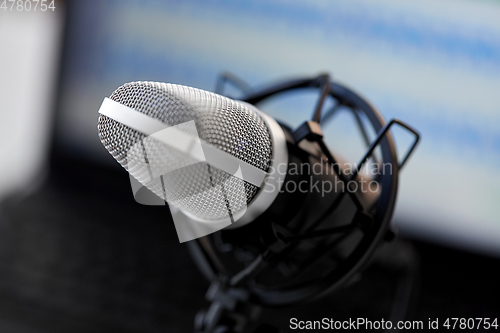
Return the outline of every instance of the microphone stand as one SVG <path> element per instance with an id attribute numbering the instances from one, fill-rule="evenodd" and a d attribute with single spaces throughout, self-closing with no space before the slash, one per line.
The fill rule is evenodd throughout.
<path id="1" fill-rule="evenodd" d="M 226 275 L 213 275 L 212 282 L 206 294 L 206 299 L 211 303 L 208 310 L 198 312 L 195 319 L 195 333 L 244 333 L 250 324 L 257 320 L 260 314 L 261 308 L 250 301 L 250 292 L 245 284 L 265 268 L 269 262 L 265 258 L 269 257 L 270 251 L 259 256 L 247 267 L 237 274 L 230 278 Z M 269 325 L 263 324 L 255 329 L 253 333 L 280 333 L 281 331 Z M 205 257 L 204 251 L 199 247 L 197 242 L 191 242 L 190 249 L 195 258 Z"/>
<path id="2" fill-rule="evenodd" d="M 249 298 L 249 292 L 243 288 L 230 287 L 225 283 L 219 280 L 213 281 L 207 292 L 206 297 L 211 303 L 208 310 L 199 312 L 196 316 L 195 321 L 195 333 L 243 333 L 252 321 L 256 320 L 260 312 L 260 308 L 248 302 Z"/>
<path id="3" fill-rule="evenodd" d="M 257 320 L 261 312 L 261 307 L 251 303 L 249 290 L 244 283 L 256 275 L 270 262 L 259 256 L 251 265 L 230 279 L 225 275 L 214 277 L 205 297 L 210 303 L 208 310 L 198 312 L 195 318 L 195 333 L 245 333 L 250 326 Z M 380 248 L 372 260 L 372 264 L 377 264 L 392 271 L 398 276 L 398 282 L 392 306 L 390 311 L 389 320 L 394 323 L 407 320 L 414 308 L 417 298 L 419 282 L 419 258 L 411 244 L 402 240 L 398 241 Z M 281 333 L 280 329 L 264 323 L 254 329 L 252 333 Z M 196 246 L 190 246 L 192 254 L 199 258 L 203 251 L 196 242 Z M 386 332 L 398 332 L 399 330 L 395 328 Z"/>

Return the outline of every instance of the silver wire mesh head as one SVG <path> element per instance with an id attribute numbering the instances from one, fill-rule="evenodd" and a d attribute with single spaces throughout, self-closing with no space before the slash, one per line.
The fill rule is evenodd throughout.
<path id="1" fill-rule="evenodd" d="M 99 115 L 98 128 L 100 140 L 113 157 L 132 175 L 157 195 L 191 215 L 207 220 L 218 220 L 235 213 L 245 208 L 258 192 L 257 187 L 221 170 L 202 162 L 193 161 L 192 158 L 104 115 Z M 110 96 L 112 100 L 159 120 L 169 126 L 176 126 L 184 132 L 195 135 L 219 149 L 266 172 L 269 168 L 272 150 L 270 133 L 262 118 L 254 111 L 242 103 L 206 91 L 179 85 L 150 82 L 133 82 L 121 86 Z M 157 172 L 153 177 L 152 170 L 161 170 L 161 177 Z M 186 123 L 194 119 L 194 127 Z"/>

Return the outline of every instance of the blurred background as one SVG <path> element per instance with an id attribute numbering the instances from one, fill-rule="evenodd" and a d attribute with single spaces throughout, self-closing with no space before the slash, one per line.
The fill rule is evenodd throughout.
<path id="1" fill-rule="evenodd" d="M 334 79 L 361 93 L 377 107 L 387 120 L 395 116 L 420 130 L 422 142 L 401 175 L 394 225 L 400 235 L 414 243 L 422 266 L 418 302 L 414 310 L 414 318 L 494 317 L 500 314 L 500 260 L 500 221 L 498 210 L 500 199 L 500 19 L 500 2 L 490 0 L 330 1 L 181 1 L 54 1 L 54 10 L 0 7 L 0 214 L 0 332 L 190 332 L 195 312 L 205 305 L 204 294 L 208 285 L 191 261 L 184 245 L 179 244 L 167 208 L 142 206 L 134 202 L 127 175 L 102 146 L 97 135 L 97 111 L 103 99 L 125 82 L 144 80 L 176 83 L 213 91 L 219 73 L 229 70 L 256 88 L 288 78 L 309 77 L 328 71 Z M 270 311 L 267 319 L 285 327 L 295 312 L 310 320 L 326 316 L 383 318 L 392 299 L 394 277 L 386 269 L 369 267 L 362 281 L 309 307 Z M 294 128 L 311 115 L 318 94 L 306 91 L 270 101 L 261 109 Z M 364 151 L 354 137 L 355 122 L 346 114 L 342 113 L 323 130 L 331 149 L 356 162 Z M 403 154 L 411 142 L 404 132 L 393 131 L 399 153 Z"/>

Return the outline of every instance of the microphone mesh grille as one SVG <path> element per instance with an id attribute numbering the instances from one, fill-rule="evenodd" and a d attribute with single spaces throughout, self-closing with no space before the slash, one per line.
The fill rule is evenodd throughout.
<path id="1" fill-rule="evenodd" d="M 99 136 L 103 144 L 113 157 L 138 180 L 159 196 L 183 210 L 204 219 L 215 220 L 228 216 L 228 207 L 232 214 L 244 208 L 258 192 L 257 187 L 203 162 L 195 163 L 176 169 L 175 164 L 190 159 L 174 149 L 158 143 L 143 134 L 104 115 L 100 115 L 98 123 Z M 258 168 L 267 172 L 270 164 L 272 151 L 270 134 L 263 120 L 255 111 L 243 104 L 225 97 L 201 90 L 184 86 L 151 82 L 133 82 L 121 86 L 111 95 L 111 99 L 161 121 L 170 126 L 177 125 L 180 130 L 193 134 L 193 129 L 182 124 L 194 120 L 199 138 L 218 148 Z M 151 165 L 168 165 L 175 166 L 169 172 L 152 180 L 148 175 Z M 137 154 L 130 154 L 131 149 L 136 149 L 138 142 L 147 153 L 147 161 L 137 159 Z"/>

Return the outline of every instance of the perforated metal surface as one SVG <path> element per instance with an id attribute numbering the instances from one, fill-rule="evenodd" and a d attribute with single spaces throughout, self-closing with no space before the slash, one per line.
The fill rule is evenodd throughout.
<path id="1" fill-rule="evenodd" d="M 215 220 L 228 216 L 228 207 L 231 214 L 240 211 L 250 202 L 257 192 L 258 188 L 221 170 L 211 167 L 207 163 L 194 161 L 189 157 L 138 132 L 101 114 L 98 123 L 99 136 L 101 141 L 114 158 L 136 178 L 157 195 L 185 211 L 204 219 Z M 191 134 L 198 134 L 201 139 L 249 164 L 265 171 L 269 169 L 272 148 L 270 134 L 264 122 L 258 114 L 243 104 L 215 94 L 194 88 L 171 84 L 148 82 L 133 82 L 121 86 L 109 97 L 113 100 L 172 126 Z M 151 177 L 151 169 L 160 169 L 170 171 L 161 177 Z M 194 120 L 196 128 L 183 125 L 190 120 Z"/>

